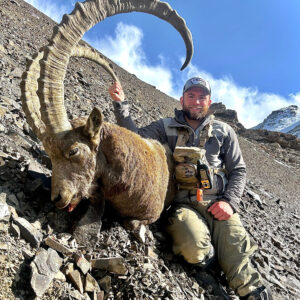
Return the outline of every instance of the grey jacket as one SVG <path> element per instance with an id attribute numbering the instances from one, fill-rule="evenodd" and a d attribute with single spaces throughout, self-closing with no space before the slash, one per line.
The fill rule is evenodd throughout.
<path id="1" fill-rule="evenodd" d="M 207 141 L 205 145 L 207 162 L 213 167 L 218 168 L 225 168 L 228 173 L 228 183 L 226 189 L 222 198 L 229 202 L 234 209 L 238 212 L 238 204 L 246 183 L 246 167 L 242 156 L 237 137 L 233 129 L 227 124 L 218 120 L 214 120 L 212 124 L 212 135 Z M 143 137 L 155 139 L 159 141 L 163 144 L 168 144 L 172 151 L 174 151 L 178 136 L 177 133 L 177 128 L 186 128 L 189 133 L 189 139 L 185 146 L 194 146 L 199 145 L 199 133 L 209 120 L 207 116 L 195 131 L 185 121 L 182 110 L 175 110 L 175 117 L 158 120 L 143 128 L 137 128 L 131 118 L 129 112 L 129 106 L 125 100 L 124 102 L 114 102 L 114 112 L 119 125 L 137 133 Z"/>

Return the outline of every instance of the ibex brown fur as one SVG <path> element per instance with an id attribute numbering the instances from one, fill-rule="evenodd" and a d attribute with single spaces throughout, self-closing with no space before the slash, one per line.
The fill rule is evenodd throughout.
<path id="1" fill-rule="evenodd" d="M 105 17 L 122 12 L 139 11 L 150 13 L 168 21 L 179 31 L 185 42 L 187 49 L 187 57 L 183 68 L 189 63 L 193 51 L 191 35 L 185 24 L 184 20 L 167 4 L 156 0 L 117 0 L 113 1 L 105 0 L 89 0 L 82 3 L 77 3 L 71 15 L 65 15 L 60 25 L 56 26 L 49 46 L 42 48 L 29 63 L 23 76 L 21 85 L 23 106 L 28 122 L 35 133 L 43 143 L 44 147 L 52 162 L 52 186 L 51 197 L 59 208 L 67 207 L 71 212 L 83 197 L 89 197 L 94 203 L 103 198 L 110 203 L 122 217 L 133 220 L 138 220 L 145 224 L 153 222 L 158 218 L 164 206 L 169 178 L 167 159 L 164 147 L 154 140 L 145 140 L 138 135 L 116 125 L 104 122 L 100 110 L 95 108 L 87 119 L 80 119 L 69 122 L 64 106 L 63 82 L 68 62 L 71 55 L 89 58 L 99 63 L 117 80 L 116 76 L 109 65 L 97 52 L 85 47 L 78 46 L 78 42 L 86 31 Z"/>

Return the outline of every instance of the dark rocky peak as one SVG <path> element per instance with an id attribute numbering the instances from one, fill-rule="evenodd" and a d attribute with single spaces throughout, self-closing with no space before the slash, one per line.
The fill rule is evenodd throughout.
<path id="1" fill-rule="evenodd" d="M 214 114 L 216 118 L 225 122 L 229 124 L 236 130 L 241 129 L 245 129 L 243 125 L 239 122 L 237 114 L 238 113 L 234 110 L 230 109 L 226 109 L 226 107 L 223 103 L 219 102 L 217 103 L 212 103 L 210 107 L 210 111 Z"/>

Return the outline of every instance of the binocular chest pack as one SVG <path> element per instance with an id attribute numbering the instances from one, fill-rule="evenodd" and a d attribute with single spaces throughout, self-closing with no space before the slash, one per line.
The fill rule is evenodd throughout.
<path id="1" fill-rule="evenodd" d="M 176 163 L 175 172 L 175 177 L 178 184 L 179 189 L 187 189 L 189 190 L 197 188 L 206 189 L 212 189 L 212 171 L 209 167 L 205 157 L 205 149 L 201 149 L 197 147 L 183 147 L 177 146 L 173 154 L 174 159 Z"/>
<path id="2" fill-rule="evenodd" d="M 174 176 L 179 190 L 185 190 L 196 191 L 197 199 L 200 202 L 203 198 L 203 192 L 216 188 L 215 175 L 217 173 L 223 172 L 225 169 L 211 168 L 206 158 L 206 151 L 204 147 L 207 140 L 211 137 L 212 125 L 211 125 L 213 118 L 211 118 L 211 122 L 205 125 L 200 132 L 200 141 L 198 147 L 185 147 L 186 143 L 189 139 L 189 135 L 186 129 L 177 129 L 178 137 L 175 149 L 173 153 L 173 157 L 176 163 Z"/>

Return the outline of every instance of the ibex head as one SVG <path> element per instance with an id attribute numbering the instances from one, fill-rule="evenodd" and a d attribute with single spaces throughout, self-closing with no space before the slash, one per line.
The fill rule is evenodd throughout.
<path id="1" fill-rule="evenodd" d="M 94 109 L 87 120 L 69 122 L 64 105 L 64 88 L 63 83 L 70 56 L 86 57 L 100 64 L 110 73 L 114 80 L 118 80 L 111 67 L 97 52 L 85 47 L 79 46 L 78 44 L 84 33 L 96 24 L 107 17 L 120 13 L 138 11 L 152 14 L 170 23 L 181 35 L 184 40 L 187 51 L 186 60 L 181 69 L 185 68 L 190 61 L 193 53 L 193 47 L 191 35 L 183 19 L 166 3 L 155 0 L 88 0 L 82 3 L 78 2 L 70 15 L 64 15 L 60 24 L 54 27 L 54 32 L 49 45 L 41 49 L 39 53 L 35 54 L 29 63 L 26 71 L 23 75 L 21 84 L 23 108 L 29 124 L 34 132 L 43 143 L 44 147 L 52 162 L 53 171 L 52 182 L 52 200 L 56 202 L 57 207 L 62 208 L 69 206 L 69 210 L 73 209 L 82 197 L 88 196 L 96 173 L 97 155 L 101 129 L 103 125 L 101 111 Z"/>
<path id="2" fill-rule="evenodd" d="M 79 119 L 72 121 L 73 129 L 64 134 L 63 138 L 53 138 L 49 136 L 43 140 L 44 147 L 51 159 L 52 165 L 52 183 L 51 198 L 56 204 L 58 208 L 64 208 L 68 206 L 68 211 L 72 211 L 83 197 L 89 197 L 93 186 L 91 186 L 97 172 L 97 155 L 100 135 L 100 131 L 102 124 L 102 114 L 99 109 L 95 108 L 87 119 Z"/>

